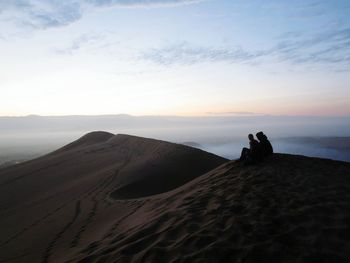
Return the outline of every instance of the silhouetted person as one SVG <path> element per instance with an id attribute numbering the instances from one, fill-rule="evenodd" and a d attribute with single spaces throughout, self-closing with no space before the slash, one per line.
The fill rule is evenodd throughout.
<path id="1" fill-rule="evenodd" d="M 261 131 L 257 133 L 256 136 L 258 139 L 260 143 L 261 148 L 263 157 L 264 158 L 273 154 L 273 148 L 270 142 L 265 134 Z"/>
<path id="2" fill-rule="evenodd" d="M 262 160 L 262 153 L 261 149 L 260 144 L 257 140 L 255 140 L 253 135 L 251 134 L 248 135 L 248 136 L 250 148 L 243 148 L 242 151 L 239 161 L 242 161 L 246 164 L 250 164 L 258 162 Z"/>

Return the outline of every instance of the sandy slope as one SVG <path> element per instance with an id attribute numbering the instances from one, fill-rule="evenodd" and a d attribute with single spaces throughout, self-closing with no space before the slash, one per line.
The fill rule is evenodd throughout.
<path id="1" fill-rule="evenodd" d="M 119 201 L 114 199 L 133 198 L 162 192 L 173 189 L 214 168 L 228 160 L 203 151 L 189 147 L 156 140 L 148 139 L 125 135 L 115 135 L 104 132 L 95 132 L 86 135 L 74 142 L 50 154 L 35 160 L 0 170 L 0 262 L 44 262 L 61 261 L 63 256 L 73 255 L 97 238 L 102 238 L 117 221 L 123 218 L 137 207 L 137 202 Z M 139 184 L 145 186 L 139 191 Z"/>
<path id="2" fill-rule="evenodd" d="M 1 222 L 1 231 L 6 237 L 1 236 L 0 254 L 3 262 L 198 262 L 350 262 L 350 163 L 298 156 L 277 154 L 260 165 L 245 167 L 233 161 L 227 162 L 216 168 L 169 192 L 143 198 L 125 199 L 123 188 L 128 186 L 128 195 L 137 196 L 140 189 L 134 185 L 141 179 L 135 171 L 142 172 L 142 168 L 128 168 L 134 161 L 140 165 L 143 153 L 152 156 L 161 148 L 164 153 L 173 144 L 127 136 L 110 136 L 107 144 L 99 142 L 79 145 L 68 151 L 63 150 L 64 156 L 73 151 L 60 165 L 61 169 L 80 156 L 85 162 L 77 164 L 71 173 L 54 171 L 51 161 L 61 150 L 46 157 L 45 165 L 53 177 L 65 178 L 57 193 L 52 190 L 49 194 L 13 204 L 2 199 Z M 30 179 L 32 173 L 16 175 L 21 177 L 9 182 L 11 169 L 0 171 L 2 185 L 0 190 L 11 191 L 17 182 Z M 107 145 L 114 145 L 114 140 L 118 140 L 118 153 L 114 158 L 121 158 L 120 166 L 114 166 L 108 162 Z M 157 158 L 149 157 L 153 164 L 166 171 L 168 154 L 163 153 Z M 180 165 L 181 159 L 174 159 L 178 164 L 176 174 L 186 173 L 187 169 L 195 169 L 190 164 Z M 128 156 L 129 151 L 122 147 L 123 143 L 137 148 L 141 151 Z M 194 165 L 202 166 L 217 157 L 213 156 Z M 186 155 L 188 149 L 177 145 L 176 149 Z M 151 182 L 157 183 L 158 177 L 147 176 Z M 43 172 L 35 172 L 43 177 L 50 176 Z M 34 185 L 38 190 L 46 187 L 39 185 Z M 202 152 L 195 152 L 191 154 L 202 156 Z M 153 168 L 145 164 L 146 170 Z M 40 169 L 39 163 L 33 169 Z M 110 152 L 117 151 L 111 146 Z M 86 173 L 81 175 L 85 168 Z"/>
<path id="3" fill-rule="evenodd" d="M 259 166 L 243 167 L 234 162 L 229 162 L 181 187 L 171 192 L 154 197 L 125 202 L 125 206 L 130 206 L 130 213 L 123 218 L 116 220 L 113 226 L 102 236 L 74 255 L 64 256 L 56 260 L 67 260 L 74 262 L 232 262 L 350 262 L 350 164 L 328 160 L 278 154 Z"/>

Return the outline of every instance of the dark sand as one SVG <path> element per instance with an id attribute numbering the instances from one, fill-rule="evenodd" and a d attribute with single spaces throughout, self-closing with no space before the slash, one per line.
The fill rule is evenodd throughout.
<path id="1" fill-rule="evenodd" d="M 123 135 L 116 136 L 100 132 L 86 135 L 79 140 L 51 154 L 29 162 L 0 170 L 0 262 L 241 262 L 350 262 L 350 163 L 298 156 L 277 154 L 259 165 L 246 167 L 239 164 L 193 148 L 155 140 Z"/>

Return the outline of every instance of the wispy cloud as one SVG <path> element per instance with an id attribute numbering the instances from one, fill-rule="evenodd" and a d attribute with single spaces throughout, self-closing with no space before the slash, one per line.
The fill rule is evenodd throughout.
<path id="1" fill-rule="evenodd" d="M 84 47 L 91 45 L 98 42 L 103 39 L 103 36 L 99 34 L 94 34 L 91 33 L 87 34 L 83 34 L 73 39 L 71 44 L 63 48 L 59 48 L 55 50 L 55 53 L 65 55 L 71 55 L 80 50 Z"/>
<path id="2" fill-rule="evenodd" d="M 316 63 L 331 64 L 335 63 L 342 65 L 350 66 L 350 28 L 343 29 L 337 30 L 331 32 L 327 32 L 309 37 L 303 36 L 293 39 L 282 41 L 275 46 L 271 51 L 277 55 L 279 59 L 297 64 L 308 63 Z"/>
<path id="3" fill-rule="evenodd" d="M 75 0 L 67 0 L 63 1 L 59 0 L 12 0 L 10 1 L 0 1 L 0 23 L 5 22 L 13 22 L 18 25 L 38 29 L 44 29 L 68 25 L 80 19 L 84 13 L 85 7 L 128 7 L 132 8 L 145 7 L 151 8 L 154 7 L 164 7 L 198 3 L 204 0 L 83 0 L 79 1 Z"/>
<path id="4" fill-rule="evenodd" d="M 0 1 L 0 22 L 14 22 L 16 25 L 28 27 L 36 29 L 45 29 L 47 28 L 61 26 L 69 24 L 81 18 L 81 7 L 79 3 L 75 1 L 44 1 L 36 0 L 38 1 L 30 0 L 14 0 L 10 1 Z"/>
<path id="5" fill-rule="evenodd" d="M 229 47 L 223 48 L 196 46 L 185 43 L 147 50 L 141 54 L 140 58 L 161 65 L 190 65 L 199 63 L 212 62 L 243 63 L 255 63 L 262 59 L 273 62 L 286 62 L 292 64 L 307 64 L 330 65 L 336 65 L 338 70 L 350 70 L 350 28 L 346 28 L 335 31 L 319 34 L 313 36 L 307 37 L 301 34 L 287 34 L 285 40 L 281 40 L 273 47 L 262 50 L 246 50 L 243 48 L 231 48 Z"/>
<path id="6" fill-rule="evenodd" d="M 207 115 L 220 116 L 252 116 L 262 116 L 267 114 L 265 114 L 252 112 L 244 111 L 230 111 L 226 112 L 206 112 Z"/>
<path id="7" fill-rule="evenodd" d="M 245 62 L 249 62 L 257 59 L 266 55 L 266 51 L 247 51 L 241 48 L 226 48 L 204 47 L 193 46 L 187 43 L 181 43 L 181 44 L 165 47 L 157 49 L 152 49 L 145 52 L 141 55 L 141 59 L 149 60 L 156 63 L 164 65 L 181 64 L 187 64 L 189 65 L 198 63 L 209 62 L 218 62 L 220 61 L 232 63 Z"/>
<path id="8" fill-rule="evenodd" d="M 188 4 L 192 4 L 202 2 L 205 0 L 86 0 L 87 3 L 92 4 L 98 6 L 110 6 L 131 7 L 157 7 L 174 6 Z"/>

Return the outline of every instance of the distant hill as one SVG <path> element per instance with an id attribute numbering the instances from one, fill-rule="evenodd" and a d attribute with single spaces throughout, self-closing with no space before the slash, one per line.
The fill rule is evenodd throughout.
<path id="1" fill-rule="evenodd" d="M 350 163 L 294 155 L 276 154 L 262 163 L 254 166 L 247 166 L 186 146 L 150 139 L 126 135 L 115 135 L 104 132 L 95 132 L 86 135 L 74 142 L 45 156 L 22 164 L 0 169 L 0 262 L 7 262 L 308 262 L 350 262 Z"/>

